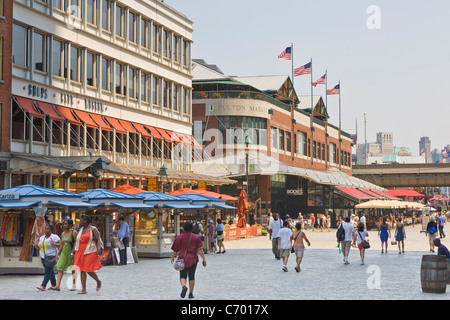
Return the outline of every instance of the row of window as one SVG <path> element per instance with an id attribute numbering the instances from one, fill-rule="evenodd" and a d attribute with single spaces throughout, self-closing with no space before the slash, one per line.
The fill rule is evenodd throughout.
<path id="1" fill-rule="evenodd" d="M 116 4 L 114 0 L 53 0 L 53 5 L 55 8 L 68 13 L 81 21 L 85 21 L 91 25 L 96 26 L 101 23 L 102 30 L 110 33 L 114 33 L 118 37 L 145 48 L 185 66 L 190 68 L 191 54 L 191 43 L 180 35 L 162 26 L 134 11 L 130 8 Z"/>
<path id="2" fill-rule="evenodd" d="M 13 65 L 29 68 L 30 54 L 32 54 L 33 70 L 65 79 L 69 78 L 73 82 L 86 85 L 93 88 L 100 88 L 107 92 L 136 99 L 186 114 L 190 114 L 191 90 L 181 85 L 126 64 L 117 60 L 86 49 L 80 48 L 70 43 L 30 29 L 21 25 L 13 24 Z M 28 40 L 31 35 L 32 45 Z"/>

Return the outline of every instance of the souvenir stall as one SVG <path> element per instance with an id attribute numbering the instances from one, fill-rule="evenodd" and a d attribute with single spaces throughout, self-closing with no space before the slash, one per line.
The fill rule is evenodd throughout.
<path id="1" fill-rule="evenodd" d="M 118 254 L 118 239 L 115 233 L 119 230 L 118 221 L 120 215 L 123 215 L 129 226 L 129 246 L 127 251 L 128 259 L 128 263 L 138 262 L 138 258 L 135 243 L 135 225 L 136 217 L 142 212 L 145 214 L 154 207 L 152 205 L 144 204 L 142 198 L 137 198 L 131 195 L 104 189 L 96 189 L 80 193 L 84 202 L 97 205 L 95 209 L 86 211 L 86 215 L 90 217 L 92 223 L 99 229 L 105 248 L 105 252 L 102 258 L 104 264 L 118 264 L 120 258 Z"/>
<path id="2" fill-rule="evenodd" d="M 83 203 L 80 196 L 69 192 L 28 185 L 24 185 L 0 191 L 0 221 L 1 225 L 0 240 L 0 273 L 29 274 L 39 274 L 44 272 L 39 258 L 39 254 L 35 247 L 38 243 L 39 239 L 44 233 L 44 228 L 46 223 L 50 223 L 55 226 L 60 225 L 61 221 L 74 209 L 83 209 L 94 205 Z M 55 234 L 59 231 L 54 230 Z"/>
<path id="3" fill-rule="evenodd" d="M 182 233 L 181 226 L 185 219 L 185 215 L 187 211 L 197 213 L 197 210 L 203 208 L 205 205 L 193 205 L 190 200 L 185 199 L 167 194 L 156 192 L 143 192 L 134 196 L 143 200 L 145 204 L 153 206 L 155 209 L 145 212 L 141 212 L 136 223 L 136 243 L 137 253 L 139 257 L 154 258 L 159 258 L 170 257 L 172 253 L 171 247 L 176 236 Z"/>

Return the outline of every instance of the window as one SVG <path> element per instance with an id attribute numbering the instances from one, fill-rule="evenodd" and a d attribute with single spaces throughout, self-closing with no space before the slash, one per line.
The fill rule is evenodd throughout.
<path id="1" fill-rule="evenodd" d="M 72 46 L 70 50 L 70 80 L 76 81 L 77 82 L 81 82 L 82 77 L 81 76 L 80 70 L 81 62 L 81 49 Z"/>
<path id="2" fill-rule="evenodd" d="M 152 104 L 157 105 L 157 101 L 158 83 L 158 78 L 153 77 L 152 82 Z"/>
<path id="3" fill-rule="evenodd" d="M 83 19 L 84 17 L 84 7 L 85 1 L 81 0 L 70 0 L 70 6 L 68 9 L 70 15 Z"/>
<path id="4" fill-rule="evenodd" d="M 58 9 L 60 10 L 64 10 L 63 5 L 63 1 L 65 0 L 53 0 L 53 7 Z"/>
<path id="5" fill-rule="evenodd" d="M 148 34 L 146 30 L 147 30 L 148 22 L 144 19 L 140 19 L 140 35 L 141 39 L 140 41 L 141 47 L 148 47 L 147 36 Z"/>
<path id="6" fill-rule="evenodd" d="M 137 42 L 136 35 L 136 16 L 134 13 L 130 12 L 129 13 L 129 19 L 128 23 L 129 39 L 130 42 Z"/>
<path id="7" fill-rule="evenodd" d="M 271 148 L 277 149 L 278 143 L 278 132 L 277 128 L 271 127 Z"/>
<path id="8" fill-rule="evenodd" d="M 33 46 L 34 44 L 33 53 L 34 70 L 45 72 L 46 71 L 45 60 L 46 62 L 45 36 L 41 34 L 34 32 L 33 35 Z"/>
<path id="9" fill-rule="evenodd" d="M 286 151 L 291 152 L 292 148 L 291 150 L 291 132 L 286 131 Z"/>
<path id="10" fill-rule="evenodd" d="M 181 102 L 180 100 L 181 105 L 180 107 L 183 113 L 185 114 L 187 113 L 186 106 L 186 100 L 187 90 L 183 87 L 182 86 L 181 93 Z"/>
<path id="11" fill-rule="evenodd" d="M 63 76 L 62 71 L 62 64 L 63 60 L 62 56 L 63 52 L 63 43 L 60 41 L 54 39 L 52 43 L 52 71 L 53 75 L 59 76 L 61 77 Z"/>
<path id="12" fill-rule="evenodd" d="M 27 38 L 27 28 L 14 24 L 13 27 L 13 64 L 28 67 L 27 59 L 28 61 L 27 52 L 27 47 L 28 43 Z"/>
<path id="13" fill-rule="evenodd" d="M 0 16 L 4 16 L 4 1 L 2 0 L 0 0 Z"/>
<path id="14" fill-rule="evenodd" d="M 95 25 L 97 25 L 97 20 L 98 4 L 98 0 L 86 0 L 86 9 L 87 13 L 86 19 L 88 23 Z"/>
<path id="15" fill-rule="evenodd" d="M 331 164 L 332 163 L 336 163 L 336 144 L 332 143 L 330 143 L 329 154 Z"/>
<path id="16" fill-rule="evenodd" d="M 128 73 L 129 79 L 128 83 L 129 91 L 129 97 L 134 99 L 136 98 L 137 100 L 138 96 L 136 88 L 137 90 L 137 84 L 138 74 L 137 70 L 136 70 L 132 68 L 128 68 Z"/>
<path id="17" fill-rule="evenodd" d="M 3 39 L 5 38 L 1 37 L 0 38 L 0 80 L 3 80 L 3 41 L 4 43 Z M 1 2 L 0 4 L 1 6 Z M 0 114 L 1 117 L 1 113 Z M 0 111 L 1 112 L 1 109 Z"/>
<path id="18" fill-rule="evenodd" d="M 172 47 L 173 45 L 172 34 L 170 31 L 168 34 L 168 40 L 167 38 L 168 46 L 168 55 L 167 55 L 171 60 L 172 58 Z"/>
<path id="19" fill-rule="evenodd" d="M 163 107 L 167 108 L 169 107 L 168 105 L 169 89 L 168 82 L 165 80 L 164 79 L 162 83 L 163 99 Z"/>
<path id="20" fill-rule="evenodd" d="M 158 26 L 154 25 L 153 26 L 153 51 L 156 52 L 158 51 L 157 41 L 158 35 Z"/>
<path id="21" fill-rule="evenodd" d="M 87 79 L 86 85 L 97 87 L 96 78 L 96 55 L 90 52 L 87 52 L 86 65 L 86 72 Z"/>
<path id="22" fill-rule="evenodd" d="M 123 8 L 119 6 L 116 6 L 116 21 L 115 19 L 116 27 L 116 35 L 120 37 L 123 37 Z"/>
<path id="23" fill-rule="evenodd" d="M 164 30 L 163 33 L 162 43 L 163 45 L 163 56 L 166 57 L 168 56 L 168 48 L 167 44 L 168 40 L 168 34 L 166 30 Z"/>
<path id="24" fill-rule="evenodd" d="M 109 0 L 102 0 L 102 28 L 107 31 L 111 32 L 112 31 L 113 11 L 113 3 Z"/>
<path id="25" fill-rule="evenodd" d="M 306 133 L 299 131 L 297 131 L 297 152 L 300 156 L 301 155 L 307 156 L 307 144 Z"/>
<path id="26" fill-rule="evenodd" d="M 279 129 L 279 149 L 281 150 L 285 150 L 285 144 L 284 146 L 285 140 L 285 132 L 283 130 Z"/>
<path id="27" fill-rule="evenodd" d="M 102 58 L 102 67 L 101 65 L 102 73 L 102 89 L 106 91 L 112 92 L 113 84 L 113 61 L 109 60 L 105 58 Z"/>
<path id="28" fill-rule="evenodd" d="M 189 67 L 190 65 L 191 55 L 190 42 L 185 40 L 183 40 L 183 60 L 183 65 Z"/>
<path id="29" fill-rule="evenodd" d="M 115 79 L 116 93 L 120 95 L 125 95 L 125 82 L 124 80 L 125 74 L 124 70 L 125 66 L 123 66 L 119 63 L 116 63 L 116 77 Z"/>

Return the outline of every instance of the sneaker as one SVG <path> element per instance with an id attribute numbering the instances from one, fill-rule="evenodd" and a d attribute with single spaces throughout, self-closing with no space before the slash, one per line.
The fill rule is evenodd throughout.
<path id="1" fill-rule="evenodd" d="M 193 293 L 191 291 L 188 296 L 189 299 L 193 299 L 194 297 Z"/>
<path id="2" fill-rule="evenodd" d="M 294 268 L 297 273 L 301 272 L 300 271 L 300 269 L 296 267 Z"/>
<path id="3" fill-rule="evenodd" d="M 41 291 L 45 291 L 45 288 L 42 286 L 38 286 L 37 289 Z"/>
<path id="4" fill-rule="evenodd" d="M 287 266 L 283 266 L 282 269 L 284 272 L 288 272 Z"/>
<path id="5" fill-rule="evenodd" d="M 362 260 L 361 265 L 365 265 L 364 260 L 363 262 Z"/>
<path id="6" fill-rule="evenodd" d="M 185 298 L 186 294 L 186 293 L 188 289 L 185 285 L 182 289 L 181 294 L 180 293 L 181 298 Z"/>
<path id="7" fill-rule="evenodd" d="M 346 265 L 348 265 L 350 263 L 347 261 L 343 263 Z"/>

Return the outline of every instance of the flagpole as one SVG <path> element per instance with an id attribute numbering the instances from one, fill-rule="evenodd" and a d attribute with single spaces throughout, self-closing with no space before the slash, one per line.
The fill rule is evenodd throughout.
<path id="1" fill-rule="evenodd" d="M 325 122 L 326 134 L 325 133 L 326 140 L 326 152 L 327 154 L 325 156 L 326 168 L 328 168 L 329 151 L 328 136 L 328 119 L 327 117 Z M 325 109 L 326 115 L 328 114 L 327 107 L 328 109 L 327 98 L 328 94 L 327 93 L 327 81 L 328 77 L 327 74 L 327 70 L 326 68 L 325 75 L 325 89 L 326 87 L 325 93 L 326 97 L 325 98 Z"/>
<path id="2" fill-rule="evenodd" d="M 292 98 L 292 105 L 291 116 L 292 132 L 291 143 L 293 143 L 293 138 L 295 134 L 294 131 L 294 120 L 293 122 L 295 112 L 294 111 L 295 102 L 294 91 L 294 58 L 293 51 L 294 51 L 293 47 L 293 43 L 291 43 L 291 52 L 292 72 L 292 94 L 291 92 Z M 292 161 L 294 161 L 295 156 L 295 152 L 293 152 L 295 147 L 296 146 L 291 146 L 292 157 Z"/>
<path id="3" fill-rule="evenodd" d="M 311 59 L 311 99 L 311 109 L 310 114 L 311 132 L 311 138 L 312 136 L 311 143 L 311 148 L 313 145 L 314 130 L 313 119 L 313 111 L 314 107 L 313 102 L 313 72 L 312 61 L 312 57 Z M 313 157 L 314 151 L 313 153 L 311 149 L 311 164 L 312 166 L 314 162 Z"/>
<path id="4" fill-rule="evenodd" d="M 339 83 L 339 135 L 340 153 L 340 158 L 341 156 L 339 163 L 340 163 L 339 167 L 341 171 L 342 163 L 342 158 L 344 157 L 341 157 L 342 151 L 342 146 L 341 129 L 341 95 L 340 80 Z"/>

